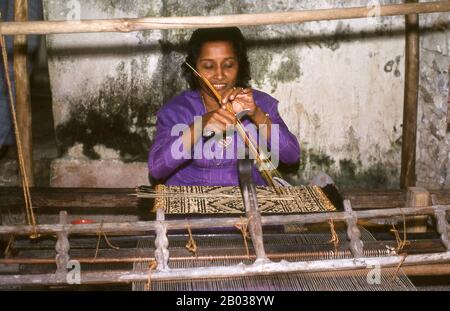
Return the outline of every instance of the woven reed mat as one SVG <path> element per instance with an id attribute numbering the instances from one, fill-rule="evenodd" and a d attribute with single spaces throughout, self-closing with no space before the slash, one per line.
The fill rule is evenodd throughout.
<path id="1" fill-rule="evenodd" d="M 166 214 L 243 214 L 245 210 L 239 187 L 205 186 L 170 186 L 158 185 L 156 191 L 150 187 L 142 186 L 137 188 L 137 195 L 142 198 L 149 197 L 156 198 L 155 203 L 159 208 L 163 207 Z M 268 187 L 256 186 L 259 209 L 262 214 L 285 214 L 300 213 L 323 212 L 335 211 L 337 209 L 328 198 L 321 188 L 316 186 L 305 186 L 279 187 L 281 195 L 277 194 L 272 188 Z"/>

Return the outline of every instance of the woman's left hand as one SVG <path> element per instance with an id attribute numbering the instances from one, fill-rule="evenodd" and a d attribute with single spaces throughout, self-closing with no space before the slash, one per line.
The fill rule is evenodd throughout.
<path id="1" fill-rule="evenodd" d="M 236 114 L 245 109 L 247 109 L 250 111 L 246 114 L 252 119 L 253 119 L 257 112 L 258 108 L 254 101 L 253 96 L 253 92 L 251 88 L 245 88 L 237 87 L 228 91 L 222 98 L 222 104 L 226 104 L 231 103 L 233 108 L 234 113 Z"/>

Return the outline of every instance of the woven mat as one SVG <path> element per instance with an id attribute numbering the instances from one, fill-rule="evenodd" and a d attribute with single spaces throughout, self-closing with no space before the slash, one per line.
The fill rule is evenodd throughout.
<path id="1" fill-rule="evenodd" d="M 168 186 L 159 185 L 155 193 L 161 195 L 155 199 L 155 204 L 159 207 L 163 207 L 166 214 L 243 214 L 245 211 L 239 187 L 203 186 Z M 336 211 L 336 209 L 320 187 L 314 186 L 305 186 L 279 187 L 282 195 L 278 195 L 272 188 L 257 186 L 257 193 L 259 209 L 262 214 L 286 214 Z M 138 190 L 138 196 L 140 191 L 146 191 L 141 186 Z"/>

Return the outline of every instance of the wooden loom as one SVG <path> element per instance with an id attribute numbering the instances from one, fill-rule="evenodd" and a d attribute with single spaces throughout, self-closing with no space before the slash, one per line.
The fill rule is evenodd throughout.
<path id="1" fill-rule="evenodd" d="M 156 220 L 119 223 L 103 223 L 75 225 L 68 223 L 67 212 L 60 212 L 60 224 L 48 225 L 39 225 L 35 228 L 41 236 L 41 243 L 47 244 L 47 257 L 50 244 L 55 247 L 55 258 L 22 258 L 27 252 L 25 248 L 34 245 L 19 239 L 18 244 L 24 254 L 13 258 L 0 260 L 1 264 L 32 266 L 47 264 L 50 269 L 56 264 L 57 269 L 51 273 L 0 275 L 1 286 L 36 285 L 50 285 L 67 286 L 68 265 L 74 255 L 81 265 L 81 285 L 97 284 L 134 283 L 134 289 L 142 289 L 150 277 L 152 289 L 209 289 L 213 288 L 232 289 L 266 289 L 267 284 L 280 284 L 270 289 L 404 289 L 414 289 L 403 271 L 415 266 L 436 269 L 434 273 L 450 273 L 449 230 L 446 214 L 450 209 L 450 205 L 440 205 L 435 202 L 430 206 L 381 209 L 353 210 L 351 200 L 344 200 L 345 211 L 308 214 L 261 216 L 255 205 L 254 187 L 251 182 L 244 183 L 241 187 L 251 239 L 249 243 L 250 255 L 246 254 L 239 231 L 221 233 L 211 232 L 211 228 L 228 230 L 243 221 L 239 217 L 167 219 L 162 208 L 156 209 Z M 391 223 L 403 224 L 403 217 L 426 215 L 435 219 L 436 231 L 424 235 L 420 238 L 408 238 L 412 244 L 401 250 L 410 254 L 406 256 L 388 250 L 399 246 L 391 234 L 391 240 L 375 241 L 368 232 L 357 225 L 358 221 L 382 218 Z M 346 229 L 337 231 L 341 243 L 336 250 L 328 241 L 331 236 L 329 230 L 306 233 L 293 231 L 284 225 L 294 224 L 303 226 L 328 222 L 331 218 L 335 224 L 344 223 Z M 384 287 L 363 283 L 370 268 L 380 267 L 385 280 Z M 34 229 L 30 226 L 0 226 L 0 235 L 29 235 Z M 95 241 L 103 234 L 107 234 L 111 242 L 127 249 L 108 249 L 108 245 L 103 244 L 100 249 L 101 256 L 94 257 Z M 190 254 L 184 246 L 189 239 L 187 226 L 194 231 L 199 251 L 197 255 Z M 95 235 L 89 239 L 77 240 L 76 235 Z M 296 285 L 284 285 L 286 280 L 296 280 Z M 156 261 L 156 270 L 149 269 L 149 264 Z M 273 226 L 283 227 L 283 231 L 272 230 Z M 348 281 L 344 287 L 335 284 L 342 284 L 342 278 Z M 107 265 L 106 270 L 98 270 L 98 266 Z M 208 229 L 207 235 L 201 234 L 203 229 Z M 83 250 L 79 249 L 80 243 L 84 243 Z M 396 268 L 402 266 L 399 275 Z M 97 267 L 96 271 L 90 271 L 93 266 Z M 450 198 L 444 194 L 443 198 Z M 52 238 L 56 234 L 56 241 Z"/>
<path id="2" fill-rule="evenodd" d="M 407 271 L 410 266 L 419 266 L 422 272 L 433 263 L 435 271 L 449 273 L 449 227 L 446 215 L 450 205 L 438 205 L 436 199 L 430 206 L 412 207 L 409 200 L 389 209 L 356 210 L 354 200 L 346 200 L 344 212 L 295 215 L 261 216 L 255 206 L 250 183 L 243 191 L 243 199 L 246 204 L 246 212 L 252 240 L 252 252 L 249 260 L 245 253 L 224 258 L 230 262 L 245 262 L 249 265 L 216 266 L 199 269 L 189 268 L 170 268 L 174 262 L 194 262 L 191 255 L 171 250 L 175 256 L 169 258 L 167 230 L 186 230 L 187 223 L 192 230 L 207 228 L 230 228 L 242 220 L 236 217 L 214 218 L 205 218 L 185 220 L 167 220 L 161 209 L 157 210 L 156 220 L 121 223 L 102 222 L 94 224 L 76 225 L 68 224 L 67 212 L 60 212 L 60 224 L 31 226 L 0 226 L 0 236 L 11 236 L 30 235 L 36 232 L 42 235 L 42 239 L 33 243 L 55 246 L 56 258 L 25 258 L 18 256 L 0 260 L 11 275 L 4 273 L 0 276 L 0 285 L 8 286 L 42 284 L 55 285 L 67 285 L 67 264 L 80 245 L 71 238 L 77 235 L 95 235 L 101 236 L 107 234 L 114 245 L 122 241 L 113 234 L 128 238 L 124 244 L 129 243 L 129 233 L 147 241 L 154 238 L 156 247 L 154 257 L 144 250 L 139 258 L 121 250 L 108 251 L 109 256 L 74 257 L 82 264 L 90 265 L 135 263 L 135 269 L 126 271 L 81 271 L 81 284 L 146 282 L 150 278 L 154 283 L 165 280 L 230 278 L 243 276 L 248 277 L 286 273 L 318 273 L 331 270 L 361 270 L 378 265 L 384 268 L 402 266 L 402 270 Z M 160 29 L 233 25 L 249 25 L 367 17 L 371 8 L 344 8 L 340 9 L 254 15 L 254 20 L 249 16 L 232 16 L 228 18 L 204 19 L 195 17 L 175 19 L 171 18 L 100 21 L 84 21 L 74 24 L 63 22 L 2 23 L 2 33 L 7 35 L 104 31 L 134 31 L 144 29 Z M 346 226 L 346 242 L 341 253 L 330 254 L 331 245 L 322 249 L 320 256 L 303 249 L 293 253 L 272 253 L 271 246 L 263 244 L 262 226 L 284 226 L 292 223 L 306 225 L 326 222 L 331 219 L 335 222 L 343 222 Z M 436 234 L 412 241 L 408 251 L 421 253 L 404 256 L 375 251 L 388 245 L 393 248 L 397 246 L 395 241 L 366 241 L 362 244 L 364 233 L 356 224 L 360 220 L 383 218 L 387 221 L 402 223 L 402 217 L 424 215 L 435 219 Z M 414 75 L 417 71 L 417 57 L 414 42 L 419 36 L 407 35 L 408 48 L 406 52 L 413 61 L 408 61 L 405 103 L 405 127 L 402 163 L 409 164 L 402 166 L 402 185 L 406 187 L 413 184 L 414 163 L 411 159 L 415 153 L 415 125 L 417 116 L 413 114 L 417 99 L 417 81 Z M 450 7 L 448 0 L 428 3 L 381 6 L 380 16 L 448 11 Z M 18 273 L 21 265 L 49 264 L 51 270 L 56 262 L 57 270 L 46 273 Z M 156 272 L 146 266 L 140 271 L 137 263 L 154 261 L 158 263 Z M 33 244 L 21 240 L 9 245 L 33 248 Z M 79 204 L 95 207 L 102 202 L 88 200 Z M 56 243 L 51 243 L 43 237 L 52 238 L 56 234 Z M 37 207 L 46 206 L 44 202 L 34 202 Z M 290 262 L 275 262 L 281 259 L 291 259 Z M 287 233 L 283 233 L 285 237 L 293 238 Z M 77 253 L 85 256 L 91 252 Z M 338 232 L 341 242 L 344 236 Z M 67 207 L 71 204 L 58 202 Z M 294 240 L 304 236 L 296 235 Z M 187 234 L 180 239 L 186 240 Z M 370 199 L 376 198 L 376 192 Z M 377 249 L 370 244 L 377 244 Z M 198 257 L 199 262 L 205 258 Z M 13 205 L 3 205 L 9 208 Z"/>

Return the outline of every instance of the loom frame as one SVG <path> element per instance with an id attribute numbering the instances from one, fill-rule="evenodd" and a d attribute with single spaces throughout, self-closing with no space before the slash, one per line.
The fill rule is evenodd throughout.
<path id="1" fill-rule="evenodd" d="M 186 225 L 186 220 L 164 220 L 164 211 L 158 208 L 156 221 L 121 223 L 102 223 L 102 231 L 106 233 L 147 232 L 156 232 L 155 245 L 155 258 L 158 263 L 158 268 L 151 272 L 151 280 L 167 280 L 227 277 L 231 277 L 293 272 L 313 272 L 364 269 L 376 266 L 382 268 L 387 267 L 424 265 L 433 264 L 450 264 L 450 249 L 449 236 L 450 226 L 446 218 L 446 213 L 450 211 L 450 205 L 433 205 L 419 208 L 413 207 L 356 211 L 351 210 L 351 200 L 344 200 L 345 211 L 341 212 L 295 215 L 261 216 L 262 225 L 303 224 L 323 223 L 329 220 L 346 222 L 347 228 L 347 237 L 350 242 L 350 248 L 355 258 L 351 259 L 336 259 L 292 262 L 284 260 L 277 262 L 273 262 L 266 258 L 258 258 L 250 265 L 241 264 L 224 267 L 209 267 L 174 269 L 168 268 L 169 254 L 169 240 L 167 234 L 167 229 L 184 229 Z M 406 257 L 399 255 L 394 255 L 383 257 L 365 257 L 356 249 L 351 247 L 352 243 L 362 243 L 354 228 L 358 219 L 367 219 L 415 216 L 426 215 L 434 217 L 441 241 L 446 250 L 445 252 L 410 255 Z M 38 225 L 35 230 L 41 234 L 56 234 L 58 238 L 56 245 L 56 260 L 57 268 L 54 274 L 0 275 L 0 285 L 5 286 L 28 285 L 67 285 L 68 265 L 70 261 L 69 253 L 70 245 L 68 238 L 69 234 L 92 234 L 98 232 L 99 224 L 83 224 L 79 225 L 67 224 L 67 212 L 60 211 L 60 224 Z M 81 272 L 81 284 L 103 284 L 126 283 L 149 280 L 149 271 L 96 271 L 94 272 Z M 227 217 L 218 222 L 217 218 L 189 219 L 190 228 L 222 228 L 231 226 L 240 220 L 235 217 Z M 33 233 L 33 228 L 29 226 L 0 226 L 0 235 L 27 235 Z"/>

